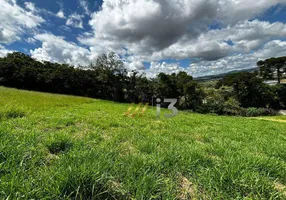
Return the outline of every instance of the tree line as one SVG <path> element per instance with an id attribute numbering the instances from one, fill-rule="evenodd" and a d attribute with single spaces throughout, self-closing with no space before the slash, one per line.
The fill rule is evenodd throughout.
<path id="1" fill-rule="evenodd" d="M 238 73 L 229 75 L 218 81 L 212 92 L 194 80 L 193 77 L 184 72 L 180 72 L 177 74 L 169 74 L 159 73 L 156 78 L 149 79 L 146 76 L 135 71 L 127 72 L 122 61 L 113 53 L 100 55 L 96 62 L 86 68 L 80 67 L 75 67 L 65 64 L 46 62 L 40 62 L 23 53 L 17 52 L 7 54 L 6 58 L 0 58 L 0 85 L 22 89 L 54 93 L 75 95 L 129 103 L 152 103 L 154 97 L 167 98 L 178 98 L 179 100 L 176 106 L 180 109 L 190 110 L 203 113 L 212 112 L 219 114 L 237 114 L 229 111 L 238 108 L 259 107 L 278 109 L 282 109 L 286 107 L 286 91 L 285 86 L 280 85 L 274 86 L 269 86 L 263 83 L 263 78 L 272 76 L 266 73 L 274 73 L 273 66 L 273 58 L 271 61 L 272 64 L 262 61 L 258 63 L 261 69 L 260 72 L 252 73 Z M 283 76 L 284 66 L 277 64 L 275 66 L 280 66 L 278 75 L 280 81 Z M 283 63 L 282 59 L 279 59 L 279 63 Z"/>
<path id="2" fill-rule="evenodd" d="M 156 78 L 148 79 L 144 74 L 140 74 L 135 71 L 128 73 L 124 66 L 123 62 L 113 53 L 100 55 L 96 62 L 85 68 L 79 67 L 75 67 L 65 64 L 53 63 L 45 61 L 40 62 L 23 53 L 17 52 L 7 54 L 6 58 L 0 58 L 0 85 L 14 88 L 55 93 L 76 95 L 115 101 L 120 102 L 128 102 L 137 103 L 142 102 L 151 104 L 154 97 L 169 98 L 179 98 L 184 97 L 185 101 L 180 104 L 180 108 L 195 110 L 202 100 L 202 91 L 192 77 L 183 72 L 176 74 L 169 75 L 161 73 Z"/>

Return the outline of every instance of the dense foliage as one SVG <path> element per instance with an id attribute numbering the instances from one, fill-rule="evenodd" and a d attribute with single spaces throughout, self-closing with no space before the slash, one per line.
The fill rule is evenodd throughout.
<path id="1" fill-rule="evenodd" d="M 286 74 L 286 57 L 280 57 L 276 58 L 271 58 L 263 61 L 259 61 L 257 64 L 260 68 L 260 75 L 265 79 L 272 79 L 277 78 L 278 83 L 280 83 L 282 78 L 284 78 Z"/>
<path id="2" fill-rule="evenodd" d="M 247 108 L 252 107 L 263 108 L 282 109 L 286 107 L 285 100 L 285 93 L 284 95 L 286 89 L 285 85 L 281 85 L 271 86 L 264 83 L 262 78 L 258 77 L 256 73 L 242 72 L 228 75 L 222 79 L 217 82 L 216 87 L 217 89 L 223 86 L 231 86 L 233 90 L 233 95 L 239 102 L 242 107 Z"/>
<path id="3" fill-rule="evenodd" d="M 182 72 L 170 75 L 161 73 L 155 78 L 149 80 L 146 76 L 135 71 L 131 72 L 127 72 L 122 61 L 113 53 L 101 55 L 95 63 L 85 68 L 79 67 L 68 66 L 70 65 L 47 62 L 40 62 L 22 53 L 16 52 L 7 55 L 6 57 L 0 59 L 0 85 L 22 89 L 32 90 L 55 93 L 69 94 L 110 100 L 119 102 L 146 103 L 152 104 L 156 98 L 176 98 L 180 101 L 175 106 L 180 109 L 190 110 L 203 113 L 215 113 L 221 115 L 241 115 L 246 116 L 261 115 L 271 115 L 275 113 L 272 109 L 276 110 L 281 109 L 286 109 L 286 87 L 280 84 L 274 86 L 270 86 L 264 83 L 263 74 L 265 75 L 265 70 L 269 68 L 268 64 L 269 60 L 259 62 L 260 67 L 260 74 L 257 72 L 254 73 L 244 72 L 229 74 L 217 82 L 215 86 L 211 87 L 202 86 L 186 73 Z M 271 61 L 272 65 L 279 66 L 280 71 L 284 66 L 280 65 L 282 58 L 277 59 L 278 64 L 272 64 L 276 60 L 272 58 Z M 279 80 L 283 77 L 281 72 Z"/>
<path id="4" fill-rule="evenodd" d="M 163 74 L 159 74 L 157 78 L 153 79 L 147 79 L 144 75 L 134 71 L 128 74 L 126 70 L 123 66 L 123 62 L 113 53 L 106 55 L 104 54 L 98 58 L 96 62 L 87 68 L 76 68 L 70 65 L 47 62 L 40 62 L 35 60 L 29 56 L 22 53 L 15 52 L 7 55 L 5 58 L 0 58 L 0 85 L 22 89 L 32 90 L 56 93 L 79 95 L 121 102 L 132 102 L 136 103 L 143 102 L 147 102 L 151 104 L 154 97 L 167 98 L 177 98 L 181 99 L 179 106 L 180 108 L 196 110 L 202 103 L 203 95 L 202 91 L 192 77 L 183 72 L 176 74 L 169 75 Z"/>

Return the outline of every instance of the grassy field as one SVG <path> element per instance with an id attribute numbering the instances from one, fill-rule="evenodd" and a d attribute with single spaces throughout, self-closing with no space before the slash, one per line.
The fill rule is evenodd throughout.
<path id="1" fill-rule="evenodd" d="M 150 107 L 144 116 L 132 118 L 123 115 L 130 105 L 93 99 L 31 92 L 0 87 L 0 199 L 286 199 L 286 124 L 282 122 L 286 118 L 278 118 L 282 121 L 273 121 L 251 118 L 229 117 L 194 114 L 180 111 L 177 117 L 169 119 L 162 116 L 160 120 L 156 120 L 155 111 Z"/>

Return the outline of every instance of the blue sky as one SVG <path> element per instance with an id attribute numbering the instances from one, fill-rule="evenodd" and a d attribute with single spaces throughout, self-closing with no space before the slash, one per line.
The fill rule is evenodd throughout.
<path id="1" fill-rule="evenodd" d="M 43 14 L 48 22 L 41 25 L 42 31 L 48 31 L 56 35 L 63 36 L 69 41 L 77 42 L 76 37 L 80 34 L 86 31 L 91 31 L 91 27 L 87 24 L 90 18 L 86 15 L 82 18 L 83 24 L 84 29 L 75 28 L 66 26 L 70 30 L 66 30 L 61 27 L 66 25 L 66 20 L 52 15 Z M 45 1 L 41 0 L 28 1 L 22 0 L 18 0 L 17 2 L 21 7 L 25 8 L 25 2 L 32 2 L 37 8 L 44 9 L 53 13 L 56 14 L 62 9 L 66 17 L 74 13 L 80 13 L 82 14 L 86 11 L 81 7 L 78 0 L 58 0 L 60 1 L 52 0 Z M 36 46 L 40 46 L 40 43 L 36 44 L 37 45 L 32 45 L 24 41 L 19 41 L 6 46 L 12 48 L 10 49 L 15 49 L 19 51 L 25 52 L 25 49 L 30 49 Z M 100 7 L 103 1 L 94 1 L 88 0 L 88 5 L 91 12 L 96 12 Z"/>
<path id="2" fill-rule="evenodd" d="M 286 56 L 286 15 L 285 0 L 241 0 L 237 1 L 231 0 L 222 0 L 225 4 L 220 4 L 206 0 L 133 0 L 81 0 L 57 0 L 53 1 L 33 0 L 29 1 L 23 0 L 0 0 L 1 5 L 0 12 L 0 20 L 4 22 L 0 26 L 0 56 L 5 56 L 7 52 L 20 51 L 28 54 L 36 59 L 85 66 L 95 61 L 98 55 L 112 51 L 116 52 L 123 60 L 127 69 L 144 72 L 151 77 L 161 72 L 170 73 L 181 71 L 185 71 L 194 76 L 202 76 L 223 73 L 228 71 L 244 69 L 255 67 L 258 60 L 270 57 Z"/>

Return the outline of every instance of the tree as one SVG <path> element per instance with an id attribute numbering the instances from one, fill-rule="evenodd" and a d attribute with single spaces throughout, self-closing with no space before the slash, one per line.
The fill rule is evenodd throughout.
<path id="1" fill-rule="evenodd" d="M 177 89 L 176 74 L 169 75 L 164 73 L 160 73 L 157 77 L 155 84 L 156 84 L 156 96 L 162 98 L 178 98 L 180 95 Z"/>
<path id="2" fill-rule="evenodd" d="M 147 78 L 146 78 L 145 74 L 138 74 L 140 73 L 136 71 L 132 71 L 127 78 L 127 80 L 126 84 L 124 88 L 125 94 L 125 98 L 128 102 L 137 103 L 143 102 L 152 104 L 152 98 L 154 94 L 154 92 L 153 81 Z"/>
<path id="3" fill-rule="evenodd" d="M 286 70 L 286 57 L 279 57 L 277 58 L 272 58 L 262 61 L 257 62 L 257 64 L 260 68 L 260 75 L 265 79 L 273 79 L 276 75 L 277 79 L 279 85 L 281 81 L 281 78 L 283 78 L 283 76 Z"/>
<path id="4" fill-rule="evenodd" d="M 243 72 L 239 72 L 241 73 L 236 73 L 228 75 L 222 79 L 218 85 L 221 85 L 232 86 L 235 94 L 236 99 L 238 100 L 242 107 L 265 107 L 270 106 L 274 104 L 272 101 L 274 99 L 273 95 L 273 91 L 271 87 L 271 86 L 266 85 L 261 78 L 257 77 L 255 73 Z"/>
<path id="5" fill-rule="evenodd" d="M 278 98 L 279 98 L 280 104 L 282 109 L 286 109 L 286 85 L 278 85 L 276 89 Z"/>
<path id="6" fill-rule="evenodd" d="M 176 77 L 177 82 L 177 86 L 178 92 L 180 96 L 181 100 L 181 108 L 187 109 L 196 110 L 202 105 L 202 101 L 204 97 L 204 95 L 203 91 L 199 86 L 193 79 L 193 77 L 189 75 L 185 72 L 179 72 Z"/>
<path id="7" fill-rule="evenodd" d="M 201 106 L 204 94 L 202 90 L 198 85 L 193 79 L 193 77 L 184 72 L 179 72 L 178 74 L 172 73 L 174 74 L 169 75 L 162 73 L 160 73 L 155 81 L 156 89 L 156 94 L 158 97 L 165 98 L 175 98 L 180 99 L 179 104 L 179 108 L 184 109 L 196 110 L 197 108 Z"/>
<path id="8" fill-rule="evenodd" d="M 125 68 L 124 69 L 124 64 L 117 55 L 113 52 L 112 52 L 107 55 L 106 54 L 102 54 L 97 60 L 95 64 L 96 65 L 91 65 L 91 67 L 94 71 L 96 75 L 96 78 L 98 81 L 99 96 L 103 97 L 105 99 L 111 99 L 115 101 L 123 102 L 124 100 L 124 87 L 126 80 L 127 76 L 127 72 Z"/>

